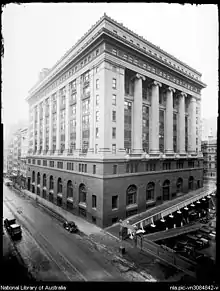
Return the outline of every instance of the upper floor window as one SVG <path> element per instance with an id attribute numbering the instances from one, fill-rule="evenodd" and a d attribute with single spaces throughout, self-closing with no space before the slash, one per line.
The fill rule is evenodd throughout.
<path id="1" fill-rule="evenodd" d="M 112 80 L 112 88 L 115 89 L 116 89 L 116 79 L 114 77 Z"/>
<path id="2" fill-rule="evenodd" d="M 96 79 L 96 89 L 99 89 L 99 79 Z"/>
<path id="3" fill-rule="evenodd" d="M 116 105 L 116 95 L 114 93 L 112 96 L 112 105 Z"/>

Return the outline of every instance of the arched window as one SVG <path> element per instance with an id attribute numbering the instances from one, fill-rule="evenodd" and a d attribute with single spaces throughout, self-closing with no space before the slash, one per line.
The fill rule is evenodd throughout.
<path id="1" fill-rule="evenodd" d="M 33 171 L 32 174 L 32 182 L 35 182 L 35 171 Z"/>
<path id="2" fill-rule="evenodd" d="M 146 191 L 146 200 L 154 200 L 154 196 L 155 184 L 153 182 L 149 182 L 151 183 L 148 183 Z"/>
<path id="3" fill-rule="evenodd" d="M 37 183 L 39 186 L 40 182 L 40 173 L 38 171 L 37 178 Z"/>
<path id="4" fill-rule="evenodd" d="M 189 190 L 193 190 L 193 186 L 194 180 L 193 176 L 191 176 L 189 177 L 188 186 Z"/>
<path id="5" fill-rule="evenodd" d="M 127 197 L 126 205 L 128 205 L 135 204 L 137 200 L 137 187 L 134 185 L 132 185 L 128 187 L 126 193 L 126 199 Z"/>
<path id="6" fill-rule="evenodd" d="M 50 178 L 49 189 L 52 190 L 54 189 L 54 183 L 53 176 L 50 176 Z"/>
<path id="7" fill-rule="evenodd" d="M 62 179 L 60 178 L 58 178 L 57 185 L 57 193 L 62 193 Z"/>
<path id="8" fill-rule="evenodd" d="M 163 184 L 163 201 L 169 200 L 170 192 L 170 182 L 169 180 L 165 180 Z"/>
<path id="9" fill-rule="evenodd" d="M 80 184 L 79 189 L 79 202 L 84 203 L 86 203 L 86 199 L 87 193 L 86 188 L 84 184 Z"/>
<path id="10" fill-rule="evenodd" d="M 46 187 L 46 174 L 43 174 L 43 187 Z"/>
<path id="11" fill-rule="evenodd" d="M 181 193 L 183 190 L 183 179 L 182 178 L 178 178 L 176 185 L 176 193 Z"/>
<path id="12" fill-rule="evenodd" d="M 70 179 L 67 183 L 67 198 L 70 198 L 68 197 L 72 198 L 73 196 L 73 185 L 71 180 Z"/>

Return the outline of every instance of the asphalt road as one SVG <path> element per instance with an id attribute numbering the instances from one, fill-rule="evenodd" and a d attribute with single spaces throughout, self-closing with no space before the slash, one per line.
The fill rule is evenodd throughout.
<path id="1" fill-rule="evenodd" d="M 17 194 L 11 189 L 3 185 L 3 215 L 5 219 L 9 214 L 13 214 L 22 228 L 23 232 L 22 239 L 16 243 L 16 247 L 31 271 L 38 280 L 45 281 L 124 281 L 116 267 L 106 260 L 102 253 L 80 235 L 76 234 L 70 234 L 63 228 L 61 223 L 51 216 L 31 200 Z"/>

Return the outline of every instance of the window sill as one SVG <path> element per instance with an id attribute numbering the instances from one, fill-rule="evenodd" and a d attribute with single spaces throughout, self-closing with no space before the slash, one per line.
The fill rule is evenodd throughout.
<path id="1" fill-rule="evenodd" d="M 82 202 L 81 201 L 78 205 L 81 207 L 86 208 L 87 208 L 87 207 L 86 203 Z"/>
<path id="2" fill-rule="evenodd" d="M 73 198 L 68 197 L 67 200 L 69 202 L 73 203 Z"/>
<path id="3" fill-rule="evenodd" d="M 117 211 L 119 209 L 117 208 L 113 208 L 112 211 Z"/>
<path id="4" fill-rule="evenodd" d="M 63 197 L 62 193 L 57 193 L 57 197 L 63 198 L 61 197 Z"/>
<path id="5" fill-rule="evenodd" d="M 148 205 L 155 204 L 156 202 L 156 200 L 147 200 L 146 203 Z"/>
<path id="6" fill-rule="evenodd" d="M 138 206 L 136 203 L 135 204 L 131 204 L 126 206 L 126 209 L 131 209 L 139 207 Z"/>

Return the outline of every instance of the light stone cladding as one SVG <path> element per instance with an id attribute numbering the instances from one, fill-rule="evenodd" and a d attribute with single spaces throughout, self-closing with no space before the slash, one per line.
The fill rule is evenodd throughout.
<path id="1" fill-rule="evenodd" d="M 31 171 L 44 171 L 45 167 L 49 167 L 49 161 L 65 162 L 61 168 L 52 165 L 55 175 L 62 174 L 70 168 L 69 163 L 77 162 L 77 169 L 74 168 L 74 176 L 78 170 L 83 178 L 77 177 L 77 186 L 84 181 L 96 184 L 95 188 L 99 193 L 103 206 L 102 210 L 98 215 L 101 221 L 99 225 L 104 225 L 104 213 L 106 197 L 108 191 L 104 185 L 111 187 L 105 179 L 111 179 L 116 182 L 119 175 L 125 175 L 124 168 L 126 164 L 133 161 L 139 163 L 157 161 L 158 175 L 162 176 L 161 162 L 172 159 L 174 165 L 177 159 L 182 159 L 187 166 L 187 159 L 201 159 L 201 132 L 200 128 L 201 108 L 201 90 L 207 86 L 201 81 L 201 73 L 188 66 L 105 15 L 45 74 L 45 76 L 30 91 L 26 100 L 29 104 L 30 127 L 29 142 L 29 160 L 44 158 L 44 169 L 40 164 L 30 167 L 29 176 L 31 177 Z M 143 104 L 147 105 L 149 112 L 149 151 L 143 151 L 143 129 L 145 125 L 143 121 Z M 60 90 L 65 87 L 65 149 L 61 150 L 62 137 L 61 132 L 61 124 L 62 118 L 60 114 L 62 108 Z M 55 92 L 57 97 L 56 140 L 56 149 L 53 153 L 52 112 L 52 96 Z M 49 149 L 46 151 L 45 140 L 45 101 L 49 97 Z M 39 106 L 43 101 L 43 151 L 40 150 L 40 113 Z M 125 149 L 125 140 L 128 134 L 125 124 L 129 119 L 131 146 L 129 150 Z M 142 170 L 142 174 L 132 172 L 133 182 L 138 181 L 144 181 L 144 175 Z M 164 127 L 164 150 L 161 149 L 159 134 L 161 130 L 161 123 Z M 125 101 L 131 105 L 131 116 L 125 116 Z M 184 169 L 184 187 L 187 188 L 188 170 Z M 201 181 L 201 170 L 199 165 L 196 173 L 197 181 Z M 70 84 L 74 81 L 76 85 L 74 98 L 71 91 Z M 85 171 L 80 171 L 88 161 L 89 168 Z M 160 119 L 160 111 L 164 112 L 164 123 Z M 186 131 L 185 117 L 188 117 L 188 131 Z M 74 139 L 75 149 L 69 149 Z M 72 120 L 74 113 L 76 118 L 76 125 Z M 177 144 L 175 152 L 174 151 L 174 137 Z M 186 139 L 188 143 L 188 148 L 185 152 Z M 180 174 L 175 172 L 175 180 Z M 174 125 L 176 129 L 176 136 L 174 136 Z M 129 95 L 125 92 L 129 87 Z M 147 91 L 147 98 L 143 95 Z M 94 167 L 98 163 L 98 170 Z M 155 184 L 160 183 L 157 178 Z M 171 183 L 176 185 L 176 180 Z M 176 124 L 174 124 L 174 116 L 176 120 Z M 37 140 L 37 148 L 34 147 Z M 112 174 L 112 166 L 115 172 Z M 98 177 L 95 171 L 99 171 Z M 92 189 L 90 193 L 96 193 Z M 97 95 L 99 100 L 97 106 Z M 38 111 L 35 116 L 36 107 Z M 139 174 L 143 176 L 140 180 Z"/>

